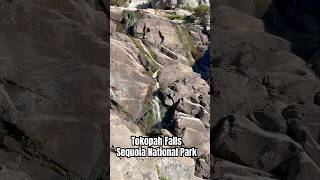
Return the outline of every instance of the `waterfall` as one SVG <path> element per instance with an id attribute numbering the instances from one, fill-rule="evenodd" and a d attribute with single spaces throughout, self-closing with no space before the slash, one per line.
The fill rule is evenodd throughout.
<path id="1" fill-rule="evenodd" d="M 158 97 L 157 90 L 158 92 L 159 87 L 159 83 L 157 80 L 155 86 L 154 91 L 155 93 L 154 94 L 153 101 L 152 99 L 153 105 L 152 111 L 153 115 L 153 121 L 155 124 L 159 124 L 159 128 L 161 129 L 161 122 L 162 118 L 161 117 L 160 100 Z"/>
<path id="2" fill-rule="evenodd" d="M 152 55 L 151 55 L 149 51 L 143 43 L 144 42 L 140 41 L 141 46 L 142 46 L 144 51 L 147 53 L 150 58 L 157 66 L 162 67 L 164 67 L 160 64 L 155 60 L 154 59 Z"/>
<path id="3" fill-rule="evenodd" d="M 154 94 L 152 102 L 153 106 L 152 108 L 153 120 L 154 124 L 158 124 L 159 125 L 158 128 L 161 129 L 161 122 L 162 120 L 161 115 L 160 102 L 161 102 L 158 96 L 158 91 L 160 87 L 159 83 L 157 79 L 159 69 L 152 74 L 152 78 L 154 79 L 156 83 L 154 89 Z M 141 40 L 140 43 L 143 49 L 154 63 L 159 67 L 164 67 L 156 61 L 153 57 L 149 51 L 143 43 Z"/>

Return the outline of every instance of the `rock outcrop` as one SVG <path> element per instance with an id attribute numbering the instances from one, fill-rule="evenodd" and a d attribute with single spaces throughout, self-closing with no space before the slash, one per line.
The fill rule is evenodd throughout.
<path id="1" fill-rule="evenodd" d="M 107 174 L 106 133 L 107 122 L 105 118 L 106 80 L 107 54 L 106 50 L 109 45 L 107 41 L 107 17 L 104 11 L 104 6 L 93 1 L 80 0 L 76 2 L 71 0 L 43 1 L 32 0 L 28 1 L 18 0 L 11 1 L 0 0 L 0 104 L 1 108 L 0 119 L 0 179 L 35 180 L 53 179 L 58 180 L 99 179 L 106 179 Z"/>
<path id="2" fill-rule="evenodd" d="M 210 122 L 214 149 L 214 163 L 210 165 L 214 170 L 212 175 L 213 179 L 230 179 L 234 180 L 245 179 L 288 179 L 292 180 L 313 179 L 319 179 L 319 128 L 320 122 L 318 96 L 320 85 L 319 79 L 314 70 L 314 64 L 310 69 L 309 60 L 292 48 L 296 46 L 294 40 L 286 37 L 295 37 L 297 24 L 291 21 L 296 21 L 294 13 L 302 7 L 287 8 L 284 13 L 293 13 L 284 19 L 281 9 L 275 10 L 277 3 L 284 5 L 293 3 L 293 1 L 238 1 L 217 1 L 215 9 L 215 20 L 213 56 L 213 74 L 211 82 L 211 97 L 213 117 Z M 306 29 L 314 28 L 313 20 L 304 21 Z M 272 25 L 279 25 L 275 29 L 279 30 L 276 34 L 269 29 Z M 306 40 L 306 44 L 301 44 L 301 50 L 310 46 Z M 316 38 L 315 34 L 306 33 L 307 36 Z M 288 24 L 293 26 L 287 33 Z M 256 2 L 262 3 L 266 6 L 261 9 L 261 5 Z M 270 19 L 271 12 L 274 18 Z"/>
<path id="3" fill-rule="evenodd" d="M 129 8 L 121 8 L 111 7 L 111 85 L 110 89 L 112 102 L 111 132 L 113 140 L 110 144 L 110 149 L 117 147 L 130 147 L 130 135 L 157 136 L 178 136 L 182 138 L 185 147 L 197 147 L 199 156 L 193 158 L 187 157 L 167 158 L 163 157 L 131 158 L 118 158 L 112 151 L 111 166 L 115 171 L 111 173 L 113 179 L 140 179 L 144 178 L 153 179 L 206 179 L 210 178 L 209 167 L 210 137 L 209 133 L 210 123 L 210 104 L 208 79 L 203 78 L 193 67 L 197 65 L 198 70 L 208 74 L 209 65 L 202 62 L 209 62 L 208 49 L 210 44 L 209 39 L 203 32 L 204 28 L 187 22 L 177 22 L 167 17 L 169 12 L 161 10 L 145 9 L 134 10 Z M 157 1 L 157 3 L 175 3 L 172 1 Z M 197 63 L 201 60 L 202 64 Z"/>

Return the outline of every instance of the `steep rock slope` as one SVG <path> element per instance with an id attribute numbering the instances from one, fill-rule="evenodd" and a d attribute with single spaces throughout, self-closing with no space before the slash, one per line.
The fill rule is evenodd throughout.
<path id="1" fill-rule="evenodd" d="M 320 88 L 320 82 L 318 78 L 308 65 L 305 60 L 295 55 L 291 49 L 291 42 L 266 32 L 264 22 L 258 18 L 262 16 L 239 6 L 234 1 L 219 1 L 215 8 L 215 24 L 213 56 L 213 74 L 211 86 L 213 95 L 211 97 L 213 117 L 211 124 L 215 124 L 211 130 L 214 147 L 214 163 L 210 166 L 214 169 L 212 176 L 217 179 L 286 179 L 290 180 L 313 179 L 319 179 L 320 175 L 319 162 L 319 131 L 320 120 L 317 114 L 320 108 L 314 101 Z M 255 8 L 255 3 L 250 5 Z"/>
<path id="2" fill-rule="evenodd" d="M 112 105 L 111 109 L 112 115 L 111 120 L 111 141 L 110 146 L 111 152 L 111 179 L 166 179 L 196 179 L 209 178 L 209 153 L 210 149 L 209 140 L 210 115 L 209 100 L 209 84 L 193 67 L 200 59 L 209 58 L 205 55 L 208 50 L 209 43 L 207 35 L 203 33 L 204 29 L 191 23 L 183 23 L 169 20 L 167 11 L 150 9 L 138 9 L 111 7 L 111 66 L 110 89 Z M 130 135 L 159 136 L 169 136 L 176 135 L 183 138 L 184 146 L 191 147 L 198 147 L 199 157 L 195 158 L 120 158 L 115 156 L 114 147 L 131 147 Z M 205 69 L 203 65 L 199 65 L 198 69 Z"/>
<path id="3" fill-rule="evenodd" d="M 1 115 L 0 130 L 1 134 L 0 159 L 1 168 L 0 173 L 1 179 L 55 180 L 64 179 L 106 179 L 106 164 L 105 129 L 107 122 L 105 118 L 105 103 L 106 93 L 105 93 L 107 58 L 106 50 L 108 46 L 106 35 L 106 14 L 102 11 L 97 11 L 103 7 L 90 5 L 87 1 L 81 0 L 76 2 L 71 0 L 43 1 L 32 0 L 28 1 L 16 0 L 0 0 L 0 68 L 1 82 L 0 93 Z"/>

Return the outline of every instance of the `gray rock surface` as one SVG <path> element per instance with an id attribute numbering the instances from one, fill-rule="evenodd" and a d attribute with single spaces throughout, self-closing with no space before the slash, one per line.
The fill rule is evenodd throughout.
<path id="1" fill-rule="evenodd" d="M 183 138 L 184 147 L 193 147 L 198 148 L 199 157 L 190 158 L 167 158 L 163 157 L 155 158 L 117 158 L 112 152 L 111 167 L 114 171 L 111 176 L 116 179 L 182 179 L 194 180 L 210 177 L 208 158 L 200 163 L 199 158 L 208 157 L 210 150 L 209 137 L 210 101 L 209 94 L 210 88 L 207 81 L 202 79 L 201 75 L 194 71 L 192 66 L 209 47 L 208 36 L 203 33 L 201 28 L 190 24 L 177 24 L 167 18 L 164 10 L 143 9 L 135 10 L 128 8 L 120 8 L 112 7 L 111 12 L 112 25 L 111 46 L 111 69 L 110 90 L 112 102 L 111 132 L 112 138 L 120 141 L 113 140 L 109 149 L 119 146 L 130 147 L 130 135 L 136 134 L 158 136 L 178 136 Z M 129 168 L 124 167 L 127 163 Z"/>
<path id="2" fill-rule="evenodd" d="M 107 15 L 102 11 L 103 7 L 83 0 L 78 1 L 64 0 L 52 1 L 48 0 L 40 1 L 31 0 L 27 1 L 8 1 L 2 0 L 0 4 L 0 70 L 1 82 L 0 93 L 1 119 L 0 126 L 1 136 L 0 161 L 4 168 L 0 172 L 1 179 L 31 179 L 35 180 L 52 179 L 58 180 L 63 179 L 91 179 L 106 178 L 107 157 L 104 145 L 106 141 L 104 134 L 107 123 L 105 119 L 106 79 L 107 55 L 106 50 L 109 45 L 106 39 L 107 31 L 106 27 Z"/>
<path id="3" fill-rule="evenodd" d="M 320 85 L 317 73 L 317 52 L 310 60 L 303 53 L 307 54 L 319 46 L 310 46 L 317 41 L 317 25 L 314 18 L 319 16 L 310 17 L 305 10 L 301 10 L 305 2 L 296 2 L 295 6 L 293 1 L 256 1 L 252 0 L 237 2 L 232 0 L 228 1 L 219 0 L 216 5 L 214 46 L 211 52 L 214 56 L 212 62 L 213 76 L 211 82 L 211 111 L 214 115 L 210 122 L 214 140 L 214 150 L 215 162 L 212 166 L 214 170 L 212 177 L 219 179 L 297 179 L 319 179 L 319 125 L 320 121 L 318 97 Z M 299 30 L 294 28 L 298 23 L 302 23 Z M 266 5 L 267 9 L 260 8 L 262 4 Z M 299 47 L 303 54 L 299 53 Z M 302 4 L 300 8 L 298 4 Z"/>

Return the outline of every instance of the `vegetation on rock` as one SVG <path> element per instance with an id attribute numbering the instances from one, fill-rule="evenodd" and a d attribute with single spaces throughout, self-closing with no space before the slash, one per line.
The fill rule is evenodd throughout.
<path id="1" fill-rule="evenodd" d="M 191 12 L 194 12 L 194 8 L 189 5 L 187 5 L 180 8 L 186 10 L 187 10 Z"/>
<path id="2" fill-rule="evenodd" d="M 129 11 L 124 11 L 123 14 L 123 22 L 122 22 L 124 27 L 123 31 L 128 34 L 131 35 L 133 34 L 133 27 L 142 16 L 140 13 Z"/>
<path id="3" fill-rule="evenodd" d="M 207 24 L 209 13 L 210 8 L 206 5 L 199 5 L 198 7 L 194 8 L 194 15 L 198 20 L 199 18 L 199 24 L 204 26 L 208 25 Z"/>
<path id="4" fill-rule="evenodd" d="M 181 43 L 182 43 L 183 46 L 187 51 L 188 52 L 186 56 L 189 60 L 190 61 L 190 65 L 193 65 L 194 61 L 194 59 L 198 59 L 201 53 L 199 49 L 195 46 L 194 45 L 191 35 L 184 29 L 179 26 L 177 26 L 176 29 L 176 33 L 177 33 Z"/>
<path id="5" fill-rule="evenodd" d="M 139 42 L 140 41 L 134 38 L 132 36 L 131 39 L 135 45 L 139 50 L 141 53 L 143 57 L 146 61 L 146 63 L 145 67 L 148 72 L 152 72 L 148 75 L 152 76 L 152 74 L 158 70 L 158 67 L 154 61 L 154 60 L 158 59 L 157 58 L 155 54 L 152 50 L 152 49 L 145 45 L 150 54 L 150 55 L 147 53 Z"/>
<path id="6" fill-rule="evenodd" d="M 113 6 L 126 6 L 128 2 L 127 0 L 110 0 L 110 5 Z"/>

